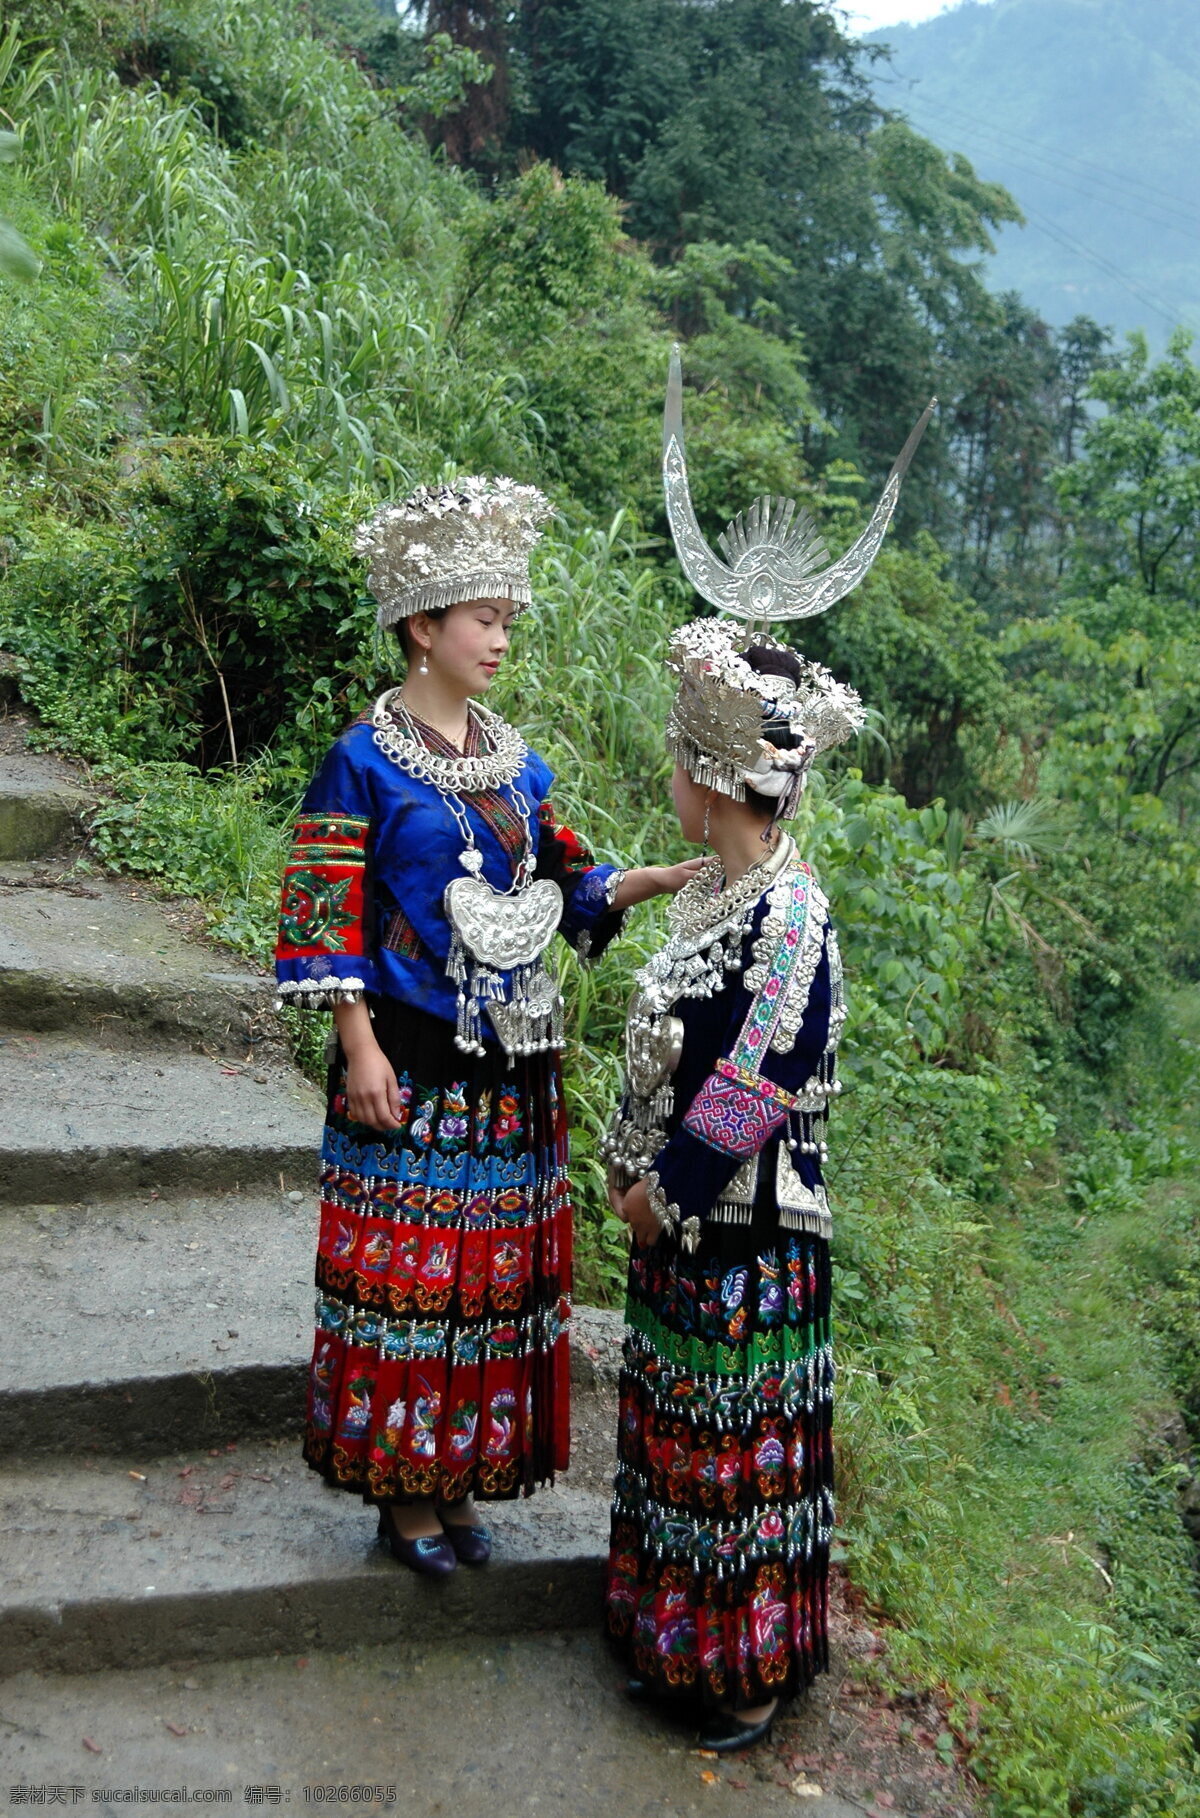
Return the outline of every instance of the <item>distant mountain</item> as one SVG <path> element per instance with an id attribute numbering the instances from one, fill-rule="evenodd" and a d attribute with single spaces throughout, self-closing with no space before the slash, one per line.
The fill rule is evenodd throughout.
<path id="1" fill-rule="evenodd" d="M 866 40 L 889 45 L 892 56 L 875 67 L 876 96 L 941 146 L 967 155 L 979 173 L 1010 188 L 1028 218 L 1026 227 L 1004 229 L 988 277 L 993 288 L 1017 289 L 1055 325 L 1083 311 L 1119 333 L 1140 326 L 1159 347 L 1176 322 L 1200 332 L 1200 0 L 970 0 L 920 25 L 887 28 Z"/>

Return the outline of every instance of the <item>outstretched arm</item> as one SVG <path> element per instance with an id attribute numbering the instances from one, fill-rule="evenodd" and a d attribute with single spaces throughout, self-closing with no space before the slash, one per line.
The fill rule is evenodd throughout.
<path id="1" fill-rule="evenodd" d="M 653 866 L 629 869 L 624 872 L 613 898 L 613 909 L 622 910 L 661 894 L 676 894 L 696 874 L 704 860 L 699 858 L 687 860 L 673 866 Z"/>
<path id="2" fill-rule="evenodd" d="M 699 860 L 669 867 L 642 867 L 625 870 L 610 864 L 597 864 L 589 850 L 573 831 L 558 820 L 550 800 L 543 800 L 538 815 L 538 853 L 535 877 L 552 879 L 561 886 L 566 906 L 559 931 L 583 958 L 597 958 L 621 929 L 624 910 L 653 896 L 679 890 L 698 867 Z"/>

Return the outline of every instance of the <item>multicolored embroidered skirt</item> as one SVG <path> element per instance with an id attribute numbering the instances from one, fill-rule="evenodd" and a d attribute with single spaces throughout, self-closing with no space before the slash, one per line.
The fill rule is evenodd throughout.
<path id="1" fill-rule="evenodd" d="M 619 1439 L 607 1583 L 607 1624 L 631 1671 L 656 1693 L 749 1707 L 792 1694 L 827 1668 L 827 1576 L 833 1520 L 831 1426 L 833 1369 L 830 1345 L 829 1244 L 815 1235 L 780 1231 L 773 1207 L 759 1207 L 750 1226 L 708 1226 L 694 1256 L 680 1254 L 672 1239 L 633 1253 L 629 1277 Z"/>
<path id="2" fill-rule="evenodd" d="M 377 1502 L 419 1497 L 507 1499 L 530 1491 L 567 1465 L 569 1442 L 569 1307 L 572 1227 L 564 1116 L 556 1058 L 538 1054 L 506 1064 L 502 1049 L 489 1045 L 484 1057 L 464 1056 L 454 1047 L 452 1026 L 419 1010 L 383 998 L 373 1002 L 375 1036 L 396 1069 L 405 1115 L 400 1127 L 384 1132 L 351 1122 L 345 1109 L 345 1061 L 339 1053 L 331 1072 L 322 1164 L 316 1336 L 309 1385 L 305 1457 L 330 1482 Z"/>

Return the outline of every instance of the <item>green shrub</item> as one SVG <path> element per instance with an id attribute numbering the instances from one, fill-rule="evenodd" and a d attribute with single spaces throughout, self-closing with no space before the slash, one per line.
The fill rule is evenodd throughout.
<path id="1" fill-rule="evenodd" d="M 141 760 L 168 755 L 206 770 L 271 748 L 276 777 L 296 780 L 367 699 L 372 611 L 350 543 L 352 523 L 365 502 L 314 488 L 282 455 L 231 442 L 179 441 L 146 455 L 113 500 L 113 520 L 63 542 L 55 521 L 40 522 L 0 588 L 0 638 L 21 662 L 29 699 L 91 756 L 114 755 Z"/>

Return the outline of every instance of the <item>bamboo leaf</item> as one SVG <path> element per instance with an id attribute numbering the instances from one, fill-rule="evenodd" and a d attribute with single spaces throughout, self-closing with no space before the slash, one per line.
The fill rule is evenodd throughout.
<path id="1" fill-rule="evenodd" d="M 239 388 L 230 388 L 228 396 L 231 421 L 236 434 L 248 438 L 250 433 L 248 411 L 244 394 Z"/>

